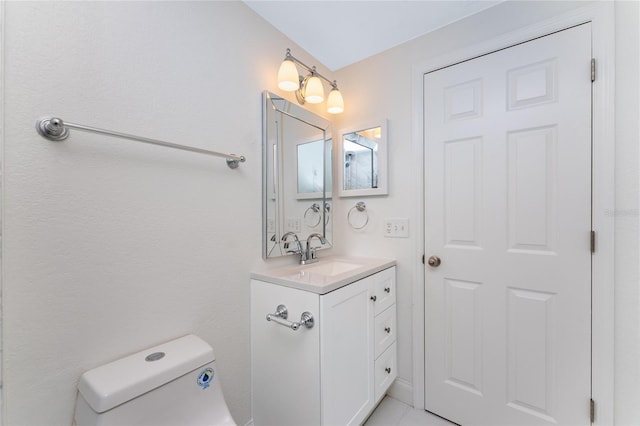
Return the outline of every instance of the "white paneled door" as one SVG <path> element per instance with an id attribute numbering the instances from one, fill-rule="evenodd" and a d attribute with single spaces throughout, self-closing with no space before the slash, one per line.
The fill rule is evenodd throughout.
<path id="1" fill-rule="evenodd" d="M 590 396 L 591 280 L 591 24 L 584 24 L 424 75 L 425 192 L 425 253 L 433 266 L 425 265 L 425 339 L 426 409 L 462 425 L 588 425 Z"/>

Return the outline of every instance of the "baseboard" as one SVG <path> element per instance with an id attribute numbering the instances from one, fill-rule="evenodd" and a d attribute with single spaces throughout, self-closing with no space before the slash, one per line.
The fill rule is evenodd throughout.
<path id="1" fill-rule="evenodd" d="M 411 383 L 406 380 L 401 378 L 397 378 L 387 391 L 387 395 L 404 403 L 408 405 L 413 407 L 413 388 Z"/>

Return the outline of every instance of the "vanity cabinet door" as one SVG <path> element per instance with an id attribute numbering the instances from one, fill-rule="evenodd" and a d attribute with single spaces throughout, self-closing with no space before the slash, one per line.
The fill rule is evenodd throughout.
<path id="1" fill-rule="evenodd" d="M 320 300 L 321 318 L 321 336 L 322 425 L 356 425 L 362 423 L 374 405 L 373 367 L 374 319 L 373 287 L 371 276 L 322 296 Z"/>
<path id="2" fill-rule="evenodd" d="M 252 387 L 253 420 L 256 426 L 276 425 L 281 426 L 321 425 L 320 394 L 320 336 L 318 323 L 312 328 L 301 327 L 295 331 L 271 321 L 266 321 L 266 314 L 274 312 L 280 303 L 288 307 L 290 321 L 299 321 L 302 312 L 307 311 L 311 312 L 316 320 L 319 320 L 319 296 L 313 293 L 253 280 L 251 284 Z"/>

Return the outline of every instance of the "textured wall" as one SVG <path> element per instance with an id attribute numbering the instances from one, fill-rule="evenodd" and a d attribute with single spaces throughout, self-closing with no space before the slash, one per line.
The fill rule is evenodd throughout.
<path id="1" fill-rule="evenodd" d="M 83 371 L 186 333 L 198 334 L 215 347 L 226 397 L 237 423 L 245 424 L 250 418 L 249 270 L 263 265 L 260 248 L 261 186 L 261 90 L 275 90 L 277 69 L 287 47 L 292 47 L 303 60 L 317 63 L 240 2 L 6 2 L 4 189 L 4 419 L 9 425 L 71 424 L 77 381 Z M 233 171 L 221 159 L 77 131 L 65 143 L 46 142 L 34 130 L 35 119 L 51 113 L 75 122 L 246 156 L 248 161 Z"/>

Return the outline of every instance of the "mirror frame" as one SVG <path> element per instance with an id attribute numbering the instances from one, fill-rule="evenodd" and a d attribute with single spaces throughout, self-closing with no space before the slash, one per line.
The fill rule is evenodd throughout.
<path id="1" fill-rule="evenodd" d="M 329 120 L 311 111 L 299 106 L 282 96 L 265 90 L 262 95 L 262 230 L 262 258 L 267 259 L 292 255 L 292 253 L 282 252 L 282 248 L 275 254 L 274 247 L 270 247 L 270 239 L 268 211 L 269 202 L 275 201 L 276 206 L 275 210 L 276 216 L 274 223 L 275 230 L 272 232 L 280 238 L 284 231 L 284 224 L 286 217 L 280 217 L 288 213 L 283 212 L 284 200 L 281 195 L 277 193 L 281 187 L 279 183 L 282 165 L 278 159 L 280 154 L 272 152 L 270 157 L 268 151 L 272 148 L 270 137 L 268 133 L 268 109 L 271 108 L 280 113 L 302 122 L 323 132 L 325 147 L 329 148 L 330 156 L 323 159 L 323 179 L 325 183 L 323 187 L 323 192 L 313 193 L 319 195 L 314 198 L 323 206 L 319 232 L 328 240 L 320 249 L 328 249 L 332 248 L 333 230 L 331 218 L 332 188 L 327 186 L 327 176 L 335 163 L 333 158 L 332 125 Z M 284 101 L 284 105 L 290 105 L 301 110 L 303 117 L 299 117 L 293 112 L 281 109 L 274 101 Z M 312 201 L 304 197 L 298 199 L 296 190 L 296 194 L 288 194 L 298 202 Z M 273 178 L 275 183 L 271 188 L 269 173 L 275 172 L 278 176 Z M 295 169 L 295 175 L 297 180 L 297 163 L 290 166 Z M 306 239 L 308 235 L 298 235 L 301 240 Z M 330 186 L 333 180 L 331 175 L 328 181 Z M 270 158 L 275 162 L 269 165 Z M 276 241 L 277 246 L 282 241 Z M 302 216 L 301 222 L 305 220 Z"/>
<path id="2" fill-rule="evenodd" d="M 383 195 L 388 195 L 388 150 L 387 123 L 387 119 L 380 119 L 371 121 L 358 125 L 350 126 L 346 129 L 339 132 L 340 137 L 334 150 L 337 154 L 335 168 L 337 179 L 337 188 L 339 197 L 357 197 Z M 378 188 L 344 190 L 344 159 L 345 155 L 344 148 L 344 135 L 364 130 L 371 129 L 377 127 L 381 127 L 381 137 L 379 142 L 378 155 Z"/>

